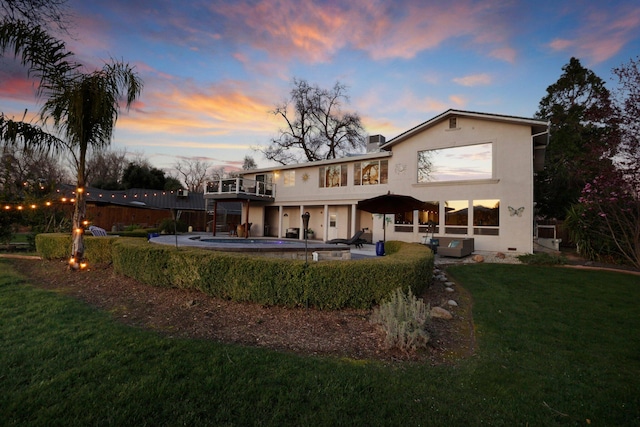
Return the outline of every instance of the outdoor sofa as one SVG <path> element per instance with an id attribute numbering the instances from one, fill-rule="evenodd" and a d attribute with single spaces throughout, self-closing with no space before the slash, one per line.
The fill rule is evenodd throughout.
<path id="1" fill-rule="evenodd" d="M 436 253 L 443 257 L 452 257 L 461 258 L 472 254 L 474 250 L 474 238 L 454 237 L 436 237 L 438 238 L 433 239 L 438 241 Z"/>

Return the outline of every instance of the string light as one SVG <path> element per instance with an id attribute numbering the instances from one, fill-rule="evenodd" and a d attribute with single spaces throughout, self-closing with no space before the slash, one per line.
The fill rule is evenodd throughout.
<path id="1" fill-rule="evenodd" d="M 1 205 L 3 210 L 8 211 L 14 209 L 18 211 L 22 211 L 28 208 L 33 210 L 46 207 L 47 208 L 51 207 L 55 204 L 50 200 L 39 203 L 24 204 L 23 202 L 5 202 Z M 63 197 L 57 201 L 60 204 L 74 203 L 76 199 L 68 199 L 65 197 Z"/>

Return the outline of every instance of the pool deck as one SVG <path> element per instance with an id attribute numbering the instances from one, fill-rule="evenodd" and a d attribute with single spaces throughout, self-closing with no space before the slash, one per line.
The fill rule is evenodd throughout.
<path id="1" fill-rule="evenodd" d="M 227 249 L 231 252 L 246 251 L 271 251 L 275 249 L 275 245 L 265 248 L 266 245 L 257 243 L 253 244 L 246 242 L 245 238 L 222 235 L 214 237 L 209 233 L 199 233 L 195 232 L 177 235 L 177 243 L 178 247 L 223 248 Z M 341 250 L 349 249 L 352 260 L 376 257 L 376 244 L 365 244 L 360 248 L 343 244 L 328 244 L 318 240 L 309 240 L 307 248 L 310 253 L 316 250 L 322 251 Z M 520 263 L 515 254 L 508 254 L 503 258 L 497 258 L 495 252 L 481 251 L 474 251 L 472 255 L 482 255 L 487 263 Z M 288 243 L 282 246 L 285 250 L 298 251 L 305 249 L 303 240 L 269 237 L 265 238 L 259 237 L 250 238 L 250 240 L 279 240 Z M 442 257 L 438 253 L 433 262 L 438 265 L 474 263 L 472 256 L 461 258 Z M 149 240 L 154 243 L 176 246 L 176 235 L 162 235 Z M 211 241 L 217 239 L 225 240 L 224 244 L 217 245 Z M 238 243 L 229 243 L 229 239 L 238 241 Z M 199 239 L 206 239 L 209 241 L 203 241 Z"/>
<path id="2" fill-rule="evenodd" d="M 318 253 L 319 260 L 340 259 L 357 259 L 367 256 L 375 256 L 375 249 L 368 255 L 368 251 L 361 250 L 360 253 L 351 253 L 349 245 L 339 244 L 329 244 L 316 240 L 303 241 L 295 239 L 265 237 L 250 237 L 246 239 L 242 237 L 235 237 L 223 235 L 214 237 L 207 233 L 187 233 L 175 235 L 163 235 L 149 239 L 150 243 L 182 247 L 192 247 L 225 252 L 244 252 L 283 258 L 300 259 L 311 257 L 314 252 Z M 270 241 L 270 244 L 260 243 L 261 240 Z M 221 240 L 217 244 L 216 240 Z"/>

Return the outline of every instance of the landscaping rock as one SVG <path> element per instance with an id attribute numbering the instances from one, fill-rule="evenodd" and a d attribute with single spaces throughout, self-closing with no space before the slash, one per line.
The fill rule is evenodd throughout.
<path id="1" fill-rule="evenodd" d="M 501 252 L 497 252 L 495 255 L 496 258 L 501 259 L 501 260 L 506 258 L 506 255 L 505 254 Z"/>
<path id="2" fill-rule="evenodd" d="M 445 281 L 445 286 L 450 287 L 454 286 L 456 284 L 453 282 L 447 281 L 446 283 Z"/>
<path id="3" fill-rule="evenodd" d="M 474 255 L 472 258 L 473 261 L 477 263 L 483 263 L 484 261 L 484 256 L 480 255 Z"/>
<path id="4" fill-rule="evenodd" d="M 450 306 L 457 307 L 458 305 L 458 303 L 454 300 L 450 300 L 446 303 Z"/>
<path id="5" fill-rule="evenodd" d="M 441 307 L 432 307 L 430 313 L 431 313 L 431 317 L 436 318 L 444 319 L 447 320 L 451 320 L 453 317 L 451 313 L 447 310 Z"/>
<path id="6" fill-rule="evenodd" d="M 447 292 L 452 292 L 456 291 L 454 289 L 450 287 L 446 287 L 445 290 Z"/>

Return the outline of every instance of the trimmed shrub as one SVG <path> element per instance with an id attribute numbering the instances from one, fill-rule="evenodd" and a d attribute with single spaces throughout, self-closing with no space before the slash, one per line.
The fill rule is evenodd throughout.
<path id="1" fill-rule="evenodd" d="M 112 262 L 115 272 L 154 286 L 173 287 L 199 290 L 212 296 L 240 301 L 250 301 L 267 305 L 296 306 L 312 306 L 320 309 L 369 308 L 379 303 L 396 288 L 400 287 L 406 291 L 410 290 L 416 294 L 422 293 L 431 281 L 433 269 L 433 254 L 423 245 L 394 242 L 388 256 L 363 260 L 318 262 L 307 265 L 301 260 L 282 259 L 206 250 L 197 248 L 178 248 L 150 243 L 141 239 L 121 237 L 117 238 L 88 237 L 86 256 L 90 262 Z M 44 258 L 67 258 L 71 245 L 71 235 L 37 235 L 38 250 Z"/>
<path id="2" fill-rule="evenodd" d="M 385 342 L 388 348 L 395 347 L 405 351 L 426 347 L 430 338 L 425 328 L 426 325 L 430 319 L 430 310 L 429 305 L 424 303 L 421 299 L 417 299 L 410 290 L 406 294 L 401 288 L 397 288 L 388 299 L 382 302 L 380 306 L 374 310 L 371 321 L 380 324 L 386 335 Z"/>
<path id="3" fill-rule="evenodd" d="M 72 237 L 70 233 L 49 233 L 45 234 L 38 234 L 35 238 L 36 251 L 45 259 L 66 259 L 71 255 Z M 85 259 L 90 263 L 108 263 L 112 262 L 112 244 L 118 238 L 112 237 L 104 237 L 84 236 L 85 252 Z"/>
<path id="4" fill-rule="evenodd" d="M 45 234 L 38 234 L 35 239 L 37 252 L 45 259 L 63 259 L 68 258 L 71 254 L 72 237 L 70 233 L 49 233 Z"/>

